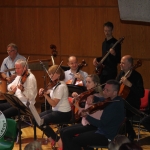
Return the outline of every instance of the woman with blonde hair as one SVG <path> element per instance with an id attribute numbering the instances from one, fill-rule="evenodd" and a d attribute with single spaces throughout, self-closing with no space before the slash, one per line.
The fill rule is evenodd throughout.
<path id="1" fill-rule="evenodd" d="M 68 142 L 77 134 L 79 134 L 88 131 L 97 129 L 98 128 L 92 125 L 87 121 L 85 117 L 82 117 L 82 111 L 83 111 L 92 106 L 94 102 L 93 100 L 94 96 L 101 97 L 103 96 L 102 91 L 102 89 L 100 85 L 99 84 L 99 77 L 95 74 L 91 74 L 93 75 L 88 75 L 86 78 L 86 86 L 87 90 L 89 90 L 94 89 L 95 93 L 96 94 L 92 94 L 85 99 L 86 101 L 85 108 L 80 108 L 78 105 L 79 112 L 78 110 L 78 114 L 81 114 L 82 119 L 81 123 L 70 126 L 62 129 L 60 132 L 61 138 L 64 135 L 69 139 Z M 91 114 L 91 116 L 99 120 L 101 115 L 103 111 L 104 110 L 97 110 L 95 113 Z M 74 98 L 74 103 L 79 95 L 77 94 L 79 93 L 74 92 L 73 91 L 72 95 Z M 58 142 L 58 146 L 61 148 L 58 150 L 62 150 L 63 144 L 61 140 L 61 139 Z"/>

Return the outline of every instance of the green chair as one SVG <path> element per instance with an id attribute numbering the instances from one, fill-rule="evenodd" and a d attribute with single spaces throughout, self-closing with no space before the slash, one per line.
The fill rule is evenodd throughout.
<path id="1" fill-rule="evenodd" d="M 14 143 L 16 139 L 17 135 L 17 125 L 16 121 L 15 121 L 12 119 L 6 119 L 7 124 L 7 128 L 5 133 L 3 137 L 1 138 L 0 139 L 0 150 L 12 150 L 14 146 Z"/>

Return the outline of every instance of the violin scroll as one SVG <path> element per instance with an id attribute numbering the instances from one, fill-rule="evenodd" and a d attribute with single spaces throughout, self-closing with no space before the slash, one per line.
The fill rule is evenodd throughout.
<path id="1" fill-rule="evenodd" d="M 27 78 L 30 74 L 27 69 L 22 75 L 21 80 L 21 84 L 24 84 L 25 83 Z"/>
<path id="2" fill-rule="evenodd" d="M 52 56 L 55 57 L 56 57 L 58 53 L 56 49 L 56 45 L 52 44 L 50 45 L 50 49 L 52 49 Z"/>

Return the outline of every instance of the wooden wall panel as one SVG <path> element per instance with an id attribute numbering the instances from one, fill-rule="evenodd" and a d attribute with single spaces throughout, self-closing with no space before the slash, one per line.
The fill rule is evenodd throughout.
<path id="1" fill-rule="evenodd" d="M 20 6 L 18 7 L 23 6 L 23 7 L 28 6 L 28 7 L 31 6 L 41 6 L 39 7 L 43 6 L 47 7 L 48 6 L 58 6 L 59 4 L 59 0 L 1 0 L 0 2 L 0 6 Z"/>
<path id="2" fill-rule="evenodd" d="M 88 66 L 82 69 L 90 74 L 94 72 L 95 68 L 92 64 L 93 58 L 97 56 L 101 56 L 101 45 L 105 37 L 103 30 L 103 24 L 107 21 L 112 21 L 114 24 L 114 28 L 113 35 L 118 39 L 124 35 L 125 39 L 122 45 L 122 55 L 131 54 L 135 60 L 135 61 L 140 58 L 143 62 L 143 65 L 138 70 L 142 75 L 144 80 L 144 84 L 146 88 L 150 88 L 150 84 L 149 77 L 150 72 L 147 69 L 149 68 L 150 62 L 149 41 L 150 37 L 150 23 L 146 23 L 126 21 L 121 21 L 119 15 L 118 4 L 117 0 L 105 1 L 107 0 L 41 0 L 6 0 L 0 1 L 0 40 L 0 64 L 7 55 L 6 51 L 6 47 L 9 43 L 13 42 L 17 44 L 19 48 L 19 53 L 26 57 L 30 55 L 30 60 L 36 60 L 41 59 L 50 58 L 51 54 L 50 44 L 56 44 L 58 52 L 58 55 L 55 59 L 55 61 L 58 65 L 62 59 L 65 67 L 67 64 L 67 59 L 69 55 L 76 55 L 79 59 L 79 63 L 83 58 L 88 64 Z M 39 89 L 43 84 L 43 80 L 41 80 L 42 74 L 43 76 L 43 71 L 33 71 L 37 79 Z M 120 68 L 118 65 L 118 71 Z"/>
<path id="3" fill-rule="evenodd" d="M 102 40 L 103 42 L 105 37 L 103 31 L 103 24 L 109 20 L 113 22 L 115 27 L 114 32 L 114 36 L 117 38 L 121 37 L 121 35 L 120 26 L 118 26 L 119 22 L 119 15 L 117 18 L 116 15 L 118 13 L 118 9 L 114 8 L 109 9 L 109 12 L 107 9 L 103 8 L 99 9 L 100 8 L 63 8 L 59 10 L 61 15 L 60 18 L 61 29 L 60 27 L 61 45 L 62 55 L 66 55 L 73 54 L 77 56 L 90 57 L 96 57 L 97 55 L 101 55 Z M 67 47 L 68 49 L 65 48 Z"/>
<path id="4" fill-rule="evenodd" d="M 115 0 L 108 1 L 104 0 L 60 0 L 60 5 L 65 6 L 91 6 L 89 7 L 94 6 L 117 6 L 118 2 Z"/>
<path id="5" fill-rule="evenodd" d="M 43 54 L 47 55 L 47 54 L 51 55 L 50 47 L 49 49 L 50 44 L 55 44 L 59 47 L 59 12 L 57 8 L 53 8 L 49 9 L 45 8 L 15 8 L 17 9 L 11 8 L 2 8 L 0 10 L 2 13 L 1 20 L 1 32 L 0 36 L 2 44 L 3 50 L 2 48 L 2 52 L 5 52 L 4 46 L 6 48 L 7 44 L 12 42 L 16 43 L 20 49 L 20 53 L 25 54 L 36 54 L 40 55 Z"/>

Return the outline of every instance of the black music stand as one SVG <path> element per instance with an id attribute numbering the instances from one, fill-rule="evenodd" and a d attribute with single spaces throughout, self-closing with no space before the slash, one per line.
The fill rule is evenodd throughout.
<path id="1" fill-rule="evenodd" d="M 72 97 L 72 93 L 74 92 L 78 92 L 76 93 L 80 94 L 87 90 L 85 86 L 80 86 L 71 84 L 67 84 L 69 92 L 69 97 Z M 82 108 L 86 107 L 85 106 L 85 102 L 82 102 L 78 105 Z"/>
<path id="2" fill-rule="evenodd" d="M 27 107 L 15 96 L 10 94 L 4 93 L 2 93 L 2 94 L 8 102 L 9 103 L 14 107 L 17 109 L 18 109 L 19 126 L 19 149 L 21 150 L 21 115 L 20 117 L 21 113 L 23 115 L 27 115 L 33 118 L 33 114 L 32 116 L 31 112 L 28 107 Z M 36 123 L 34 123 L 34 140 L 36 140 Z"/>
<path id="3" fill-rule="evenodd" d="M 71 84 L 67 84 L 67 85 L 69 92 L 69 96 L 71 96 L 73 92 L 77 92 L 79 94 L 87 90 L 85 86 L 80 86 Z"/>

